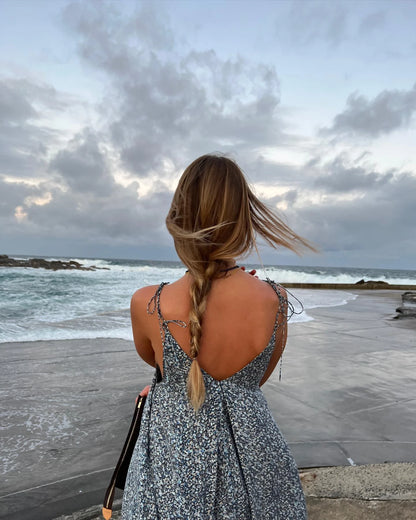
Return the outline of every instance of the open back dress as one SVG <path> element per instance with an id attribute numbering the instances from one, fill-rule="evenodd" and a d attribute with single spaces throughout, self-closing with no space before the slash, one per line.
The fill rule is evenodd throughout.
<path id="1" fill-rule="evenodd" d="M 298 520 L 307 518 L 304 497 L 295 462 L 268 406 L 259 384 L 268 366 L 275 344 L 279 313 L 284 311 L 285 299 L 276 285 L 269 281 L 280 301 L 280 309 L 277 314 L 272 337 L 262 352 L 235 374 L 223 380 L 216 380 L 202 369 L 206 390 L 205 402 L 196 414 L 188 401 L 186 383 L 191 360 L 171 334 L 168 324 L 187 325 L 177 320 L 164 320 L 160 308 L 160 298 L 165 282 L 161 284 L 149 304 L 148 312 L 158 314 L 163 345 L 163 379 L 158 366 L 145 404 L 140 432 L 130 464 L 123 496 L 122 520 Z"/>

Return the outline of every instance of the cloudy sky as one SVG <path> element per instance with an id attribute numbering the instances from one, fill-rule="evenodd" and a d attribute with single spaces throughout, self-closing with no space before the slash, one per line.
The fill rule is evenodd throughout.
<path id="1" fill-rule="evenodd" d="M 0 0 L 0 253 L 156 259 L 177 259 L 163 222 L 177 181 L 185 166 L 202 153 L 222 152 L 237 160 L 257 194 L 282 214 L 290 226 L 320 247 L 321 254 L 299 258 L 289 253 L 262 249 L 263 262 L 290 264 L 414 268 L 416 256 L 416 2 L 412 1 L 181 1 L 134 1 Z"/>

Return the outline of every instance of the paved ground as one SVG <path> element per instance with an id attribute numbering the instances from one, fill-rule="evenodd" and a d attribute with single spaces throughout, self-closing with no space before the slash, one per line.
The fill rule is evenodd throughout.
<path id="1" fill-rule="evenodd" d="M 100 503 L 123 441 L 137 390 L 149 382 L 153 370 L 140 363 L 131 343 L 123 340 L 58 341 L 1 345 L 0 394 L 3 427 L 0 448 L 4 476 L 0 496 L 0 518 L 11 520 L 47 520 L 77 511 Z M 289 443 L 300 468 L 391 462 L 416 462 L 416 381 L 415 376 L 416 348 L 416 320 L 392 320 L 400 300 L 400 291 L 360 291 L 356 300 L 340 307 L 319 308 L 308 312 L 316 320 L 292 325 L 284 361 L 282 383 L 274 373 L 264 389 L 274 415 Z M 356 508 L 361 506 L 356 497 L 308 498 L 311 518 L 350 518 L 333 515 L 336 509 L 345 510 L 348 499 L 353 501 Z M 415 518 L 413 499 L 396 499 L 393 504 L 400 513 L 386 518 Z M 392 501 L 381 499 L 373 507 L 382 520 L 381 508 Z M 332 516 L 312 516 L 319 500 L 321 515 L 327 507 Z M 406 516 L 410 504 L 413 516 Z M 354 467 L 344 468 L 355 472 Z"/>
<path id="2" fill-rule="evenodd" d="M 353 467 L 320 468 L 309 470 L 303 477 L 303 486 L 307 498 L 308 514 L 308 520 L 414 520 L 416 516 L 416 464 L 384 464 Z"/>
<path id="3" fill-rule="evenodd" d="M 416 464 L 389 464 L 348 467 L 318 468 L 311 469 L 301 474 L 303 486 L 307 500 L 308 518 L 314 520 L 414 520 L 416 516 Z M 55 520 L 101 520 L 100 507 L 96 506 L 68 515 L 61 516 Z M 121 504 L 119 499 L 114 507 L 113 520 L 121 519 L 120 510 Z"/>
<path id="4" fill-rule="evenodd" d="M 416 319 L 393 320 L 395 309 L 401 301 L 400 292 L 378 291 L 358 292 L 357 299 L 343 306 L 323 308 L 308 311 L 315 319 L 309 322 L 295 325 L 290 329 L 288 347 L 284 357 L 282 383 L 278 382 L 277 375 L 263 388 L 275 417 L 290 445 L 299 467 L 365 464 L 385 462 L 416 462 Z"/>

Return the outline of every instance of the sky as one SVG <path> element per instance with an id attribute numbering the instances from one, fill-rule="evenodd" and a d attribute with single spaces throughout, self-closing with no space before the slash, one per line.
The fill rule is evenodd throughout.
<path id="1" fill-rule="evenodd" d="M 0 254 L 176 260 L 177 256 L 164 223 L 176 183 L 187 164 L 204 153 L 224 153 L 238 162 L 256 194 L 279 214 L 292 229 L 315 244 L 320 252 L 299 257 L 288 251 L 260 247 L 261 262 L 278 264 L 415 269 L 416 251 L 416 33 L 416 1 L 377 1 L 238 1 L 134 1 L 0 0 Z"/>

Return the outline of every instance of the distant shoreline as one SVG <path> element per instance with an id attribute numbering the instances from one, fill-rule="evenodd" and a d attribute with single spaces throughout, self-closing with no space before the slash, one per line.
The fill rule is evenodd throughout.
<path id="1" fill-rule="evenodd" d="M 324 290 L 328 289 L 341 290 L 399 290 L 416 290 L 416 285 L 412 284 L 391 284 L 385 281 L 377 280 L 368 280 L 362 279 L 356 282 L 343 283 L 307 282 L 281 282 L 284 287 L 300 289 L 320 289 Z M 16 259 L 7 255 L 3 254 L 0 257 L 0 267 L 17 267 L 43 269 L 55 271 L 60 270 L 79 270 L 84 271 L 107 270 L 111 270 L 111 267 L 98 267 L 95 265 L 86 266 L 74 260 L 69 259 L 65 260 L 48 260 L 44 258 L 37 257 L 21 259 Z M 281 266 L 280 267 L 286 268 L 289 266 Z M 365 273 L 360 273 L 362 277 Z M 258 268 L 261 266 L 252 266 Z"/>
<path id="2" fill-rule="evenodd" d="M 390 284 L 386 282 L 374 281 L 370 280 L 370 281 L 351 283 L 282 283 L 283 286 L 288 288 L 309 289 L 327 289 L 350 290 L 416 290 L 416 285 L 404 285 Z"/>

